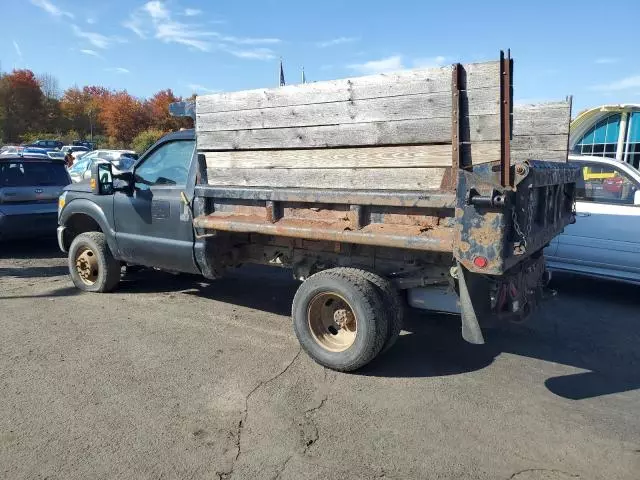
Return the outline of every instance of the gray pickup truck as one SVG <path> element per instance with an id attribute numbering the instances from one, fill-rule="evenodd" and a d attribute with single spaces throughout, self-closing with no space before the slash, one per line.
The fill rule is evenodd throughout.
<path id="1" fill-rule="evenodd" d="M 196 129 L 170 133 L 150 148 L 130 171 L 114 174 L 109 163 L 94 164 L 90 182 L 69 185 L 60 199 L 58 237 L 60 248 L 68 254 L 70 275 L 76 287 L 88 292 L 107 292 L 117 288 L 123 265 L 142 265 L 217 279 L 228 269 L 252 262 L 290 269 L 301 284 L 292 302 L 293 328 L 304 350 L 319 364 L 345 372 L 361 367 L 392 346 L 402 329 L 404 306 L 461 313 L 462 336 L 471 343 L 484 343 L 482 328 L 501 320 L 524 320 L 538 307 L 545 278 L 543 248 L 574 219 L 573 207 L 578 170 L 565 163 L 569 105 L 532 106 L 514 112 L 511 103 L 511 62 L 503 58 L 499 63 L 469 65 L 308 85 L 198 97 L 195 107 Z M 175 105 L 174 113 L 193 114 L 194 105 Z"/>

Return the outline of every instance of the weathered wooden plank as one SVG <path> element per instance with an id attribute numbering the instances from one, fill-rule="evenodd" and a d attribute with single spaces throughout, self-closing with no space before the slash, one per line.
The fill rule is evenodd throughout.
<path id="1" fill-rule="evenodd" d="M 434 118 L 451 118 L 451 94 L 442 93 L 422 94 L 349 101 L 247 110 L 240 112 L 226 112 L 198 114 L 196 121 L 197 132 L 245 129 L 293 127 L 324 125 L 337 125 L 357 123 Z M 470 115 L 480 115 L 497 114 L 499 106 L 499 96 L 497 87 L 467 92 Z"/>
<path id="2" fill-rule="evenodd" d="M 511 162 L 513 163 L 518 161 L 533 160 L 556 161 L 563 162 L 567 162 L 567 148 L 560 150 L 538 149 L 532 149 L 512 150 L 511 155 Z"/>
<path id="3" fill-rule="evenodd" d="M 570 113 L 570 106 L 569 102 L 555 102 L 551 103 L 546 103 L 527 105 L 515 105 L 513 111 L 513 136 L 526 135 L 539 135 L 556 134 L 569 135 Z"/>
<path id="4" fill-rule="evenodd" d="M 263 169 L 207 168 L 208 184 L 216 186 L 286 187 L 328 188 L 364 190 L 368 189 L 381 190 L 439 190 L 446 168 L 401 168 L 345 169 L 341 168 L 329 169 Z"/>
<path id="5" fill-rule="evenodd" d="M 232 92 L 197 96 L 196 101 L 196 112 L 199 114 L 291 106 L 341 101 L 358 100 L 383 97 L 447 92 L 451 92 L 451 66 L 437 68 L 419 69 L 360 77 L 277 88 Z M 471 90 L 499 86 L 499 66 L 498 62 L 481 63 L 465 65 L 466 77 L 466 85 L 462 87 Z"/>
<path id="6" fill-rule="evenodd" d="M 248 129 L 217 131 L 213 132 L 203 131 L 198 132 L 198 148 L 205 150 L 313 148 L 348 146 L 442 143 L 451 142 L 451 128 L 449 118 L 441 118 L 345 124 L 339 126 L 331 125 L 304 127 L 291 127 L 268 129 Z M 568 136 L 570 109 L 568 101 L 555 103 L 515 106 L 513 116 L 513 136 L 558 135 Z M 499 115 L 463 116 L 462 141 L 490 141 L 499 139 Z"/>
<path id="7" fill-rule="evenodd" d="M 518 136 L 514 136 L 511 142 L 511 150 L 537 150 L 541 151 L 545 150 L 554 151 L 561 151 L 567 149 L 567 135 L 522 135 Z"/>
<path id="8" fill-rule="evenodd" d="M 197 138 L 199 150 L 239 150 L 262 149 L 313 148 L 351 146 L 426 144 L 451 142 L 451 125 L 450 118 L 443 118 L 347 124 L 337 126 L 333 125 L 223 131 L 207 132 L 199 132 Z M 486 141 L 499 140 L 499 115 L 469 116 L 462 119 L 462 141 Z"/>
<path id="9" fill-rule="evenodd" d="M 207 168 L 239 168 L 243 169 L 258 168 L 313 169 L 357 168 L 414 167 L 445 167 L 451 165 L 452 146 L 448 144 L 434 145 L 355 148 L 243 151 L 205 152 Z M 473 163 L 484 163 L 499 159 L 500 151 L 499 142 L 477 142 L 471 145 L 471 157 Z"/>

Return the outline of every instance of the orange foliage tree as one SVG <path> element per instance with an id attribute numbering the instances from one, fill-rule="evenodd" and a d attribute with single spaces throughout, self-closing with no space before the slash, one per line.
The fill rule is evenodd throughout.
<path id="1" fill-rule="evenodd" d="M 193 122 L 187 118 L 174 117 L 169 114 L 169 104 L 183 100 L 181 97 L 176 97 L 170 88 L 158 92 L 149 99 L 146 104 L 148 109 L 152 128 L 166 132 L 178 130 L 181 128 L 188 128 L 192 127 Z"/>
<path id="2" fill-rule="evenodd" d="M 111 138 L 113 142 L 121 146 L 128 146 L 137 133 L 148 128 L 150 121 L 149 114 L 143 102 L 132 96 L 127 91 L 122 91 L 113 93 L 102 100 L 101 110 L 99 116 L 105 127 L 107 135 Z"/>
<path id="3" fill-rule="evenodd" d="M 29 70 L 15 70 L 11 73 L 0 77 L 0 115 L 2 119 L 2 136 L 5 141 L 16 142 L 27 130 L 40 128 L 44 123 L 46 117 L 43 106 L 44 97 L 38 81 L 33 72 Z"/>

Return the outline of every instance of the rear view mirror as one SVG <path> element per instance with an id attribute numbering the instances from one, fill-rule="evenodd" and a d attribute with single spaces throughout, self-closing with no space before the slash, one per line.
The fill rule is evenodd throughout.
<path id="1" fill-rule="evenodd" d="M 91 177 L 90 184 L 93 195 L 109 195 L 114 194 L 112 166 L 110 162 L 95 162 L 91 168 Z"/>
<path id="2" fill-rule="evenodd" d="M 634 205 L 636 205 L 636 206 L 640 205 L 640 190 L 636 190 L 634 194 Z"/>

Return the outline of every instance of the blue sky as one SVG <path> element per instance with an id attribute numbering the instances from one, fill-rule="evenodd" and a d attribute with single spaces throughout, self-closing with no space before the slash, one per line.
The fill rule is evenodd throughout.
<path id="1" fill-rule="evenodd" d="M 3 21 L 0 33 L 0 59 L 2 71 L 26 67 L 38 73 L 47 72 L 57 77 L 62 88 L 74 85 L 100 84 L 115 89 L 125 89 L 136 96 L 148 96 L 161 89 L 170 88 L 180 95 L 276 86 L 279 57 L 284 59 L 287 84 L 300 82 L 300 67 L 304 65 L 308 81 L 331 79 L 411 67 L 496 59 L 499 49 L 510 47 L 515 59 L 515 98 L 522 103 L 564 98 L 568 94 L 574 95 L 574 114 L 586 107 L 609 103 L 640 103 L 640 70 L 638 38 L 634 25 L 640 15 L 640 1 L 592 1 L 570 2 L 539 0 L 535 2 L 459 0 L 455 2 L 325 0 L 312 2 L 280 0 L 223 1 L 187 0 L 82 0 L 0 0 Z"/>

